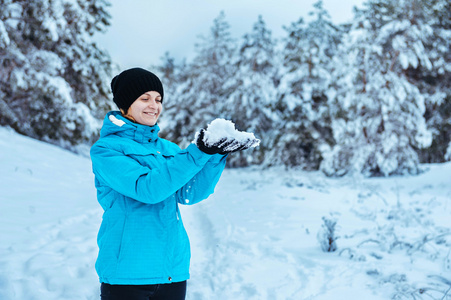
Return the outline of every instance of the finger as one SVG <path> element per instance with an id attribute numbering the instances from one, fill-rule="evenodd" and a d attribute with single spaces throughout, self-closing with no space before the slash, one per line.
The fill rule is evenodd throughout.
<path id="1" fill-rule="evenodd" d="M 258 139 L 251 139 L 253 140 L 249 140 L 248 146 L 249 148 L 257 146 L 260 144 L 260 140 Z"/>
<path id="2" fill-rule="evenodd" d="M 257 145 L 258 145 L 259 141 L 258 139 L 247 139 L 246 141 L 242 142 L 241 146 L 240 146 L 233 151 L 233 152 L 246 150 Z"/>
<path id="3" fill-rule="evenodd" d="M 224 151 L 229 152 L 233 152 L 241 146 L 241 143 L 239 141 L 235 140 L 233 140 L 230 144 L 224 147 Z"/>
<path id="4" fill-rule="evenodd" d="M 201 129 L 199 135 L 199 137 L 198 138 L 202 140 L 203 140 L 205 131 L 204 129 Z"/>
<path id="5" fill-rule="evenodd" d="M 234 141 L 233 139 L 223 138 L 222 139 L 213 145 L 217 146 L 219 148 L 223 148 L 227 146 L 233 142 Z"/>
<path id="6" fill-rule="evenodd" d="M 196 144 L 198 147 L 199 145 L 200 144 L 204 144 L 204 131 L 202 128 L 199 133 L 198 132 L 195 138 Z"/>
<path id="7" fill-rule="evenodd" d="M 250 147 L 246 144 L 244 145 L 242 145 L 238 147 L 238 148 L 233 151 L 233 152 L 244 151 L 242 150 L 246 150 Z"/>

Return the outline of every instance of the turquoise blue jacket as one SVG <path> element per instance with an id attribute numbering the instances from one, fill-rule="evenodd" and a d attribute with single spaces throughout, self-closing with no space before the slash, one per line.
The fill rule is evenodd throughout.
<path id="1" fill-rule="evenodd" d="M 190 247 L 188 238 L 182 222 L 178 204 L 194 204 L 205 199 L 212 194 L 225 166 L 225 156 L 205 154 L 192 144 L 182 151 L 177 145 L 158 136 L 159 129 L 158 124 L 151 127 L 134 123 L 121 116 L 120 112 L 109 112 L 105 118 L 99 139 L 90 149 L 98 201 L 104 210 L 103 218 L 98 235 L 99 252 L 95 267 L 101 282 L 112 284 L 157 284 L 184 281 L 189 278 Z"/>

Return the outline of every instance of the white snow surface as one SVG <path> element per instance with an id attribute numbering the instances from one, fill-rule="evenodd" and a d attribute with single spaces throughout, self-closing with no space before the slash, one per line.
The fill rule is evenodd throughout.
<path id="1" fill-rule="evenodd" d="M 204 134 L 204 142 L 208 145 L 213 145 L 223 140 L 226 140 L 223 142 L 234 140 L 239 143 L 236 145 L 243 145 L 251 142 L 251 147 L 256 147 L 260 144 L 260 140 L 256 139 L 253 133 L 250 132 L 240 131 L 235 128 L 235 125 L 232 121 L 219 118 L 217 118 L 208 125 L 206 130 Z"/>
<path id="2" fill-rule="evenodd" d="M 419 176 L 365 179 L 361 177 L 327 178 L 320 172 L 307 172 L 274 168 L 270 169 L 249 168 L 225 170 L 212 196 L 199 204 L 182 207 L 182 215 L 192 245 L 191 278 L 188 282 L 187 300 L 216 299 L 366 299 L 451 299 L 449 289 L 451 285 L 451 217 L 451 163 L 422 165 L 427 170 Z M 90 160 L 48 144 L 19 135 L 0 127 L 1 168 L 0 177 L 0 299 L 99 299 L 99 283 L 94 267 L 97 252 L 96 237 L 102 217 L 102 210 L 97 202 Z M 322 229 L 323 217 L 336 220 L 337 252 L 322 252 L 316 233 Z"/>

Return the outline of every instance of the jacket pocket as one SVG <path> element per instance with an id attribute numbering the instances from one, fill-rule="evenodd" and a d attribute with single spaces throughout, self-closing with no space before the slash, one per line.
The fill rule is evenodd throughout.
<path id="1" fill-rule="evenodd" d="M 124 154 L 129 156 L 131 155 L 140 156 L 155 155 L 160 154 L 158 153 L 160 152 L 155 149 L 151 149 L 143 147 L 134 147 L 132 148 L 127 148 L 123 150 L 123 152 Z"/>
<path id="2" fill-rule="evenodd" d="M 174 156 L 169 154 L 162 154 L 158 151 L 154 149 L 139 148 L 137 149 L 129 149 L 123 153 L 132 158 L 138 162 L 143 166 L 153 169 L 156 168 L 167 160 Z"/>

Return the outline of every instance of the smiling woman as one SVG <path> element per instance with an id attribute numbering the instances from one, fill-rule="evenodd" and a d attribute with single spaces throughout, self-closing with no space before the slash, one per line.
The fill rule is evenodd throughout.
<path id="1" fill-rule="evenodd" d="M 195 137 L 196 142 L 182 150 L 175 144 L 158 136 L 159 128 L 157 122 L 162 110 L 164 95 L 162 83 L 155 74 L 140 68 L 133 68 L 124 71 L 112 79 L 111 86 L 114 101 L 120 110 L 109 112 L 104 120 L 100 139 L 90 148 L 98 200 L 104 211 L 101 227 L 98 234 L 99 253 L 96 263 L 96 268 L 101 284 L 101 300 L 125 299 L 134 300 L 165 299 L 180 300 L 185 299 L 186 281 L 189 277 L 190 248 L 188 237 L 183 225 L 178 204 L 194 204 L 203 200 L 212 194 L 226 164 L 226 157 L 229 153 L 244 150 L 256 145 L 254 139 L 240 139 L 232 138 L 219 142 L 211 141 L 201 133 Z M 209 133 L 216 129 L 208 128 Z"/>

